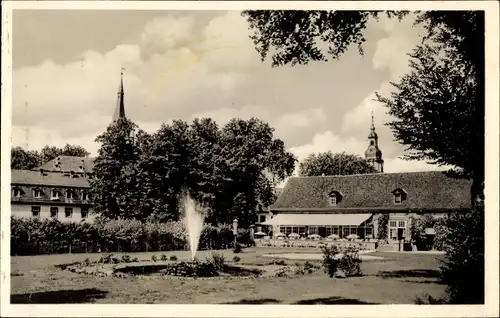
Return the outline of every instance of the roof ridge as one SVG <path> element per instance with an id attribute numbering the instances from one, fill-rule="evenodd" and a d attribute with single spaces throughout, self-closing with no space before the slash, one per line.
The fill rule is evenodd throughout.
<path id="1" fill-rule="evenodd" d="M 360 174 L 340 175 L 333 175 L 311 176 L 291 176 L 290 179 L 296 179 L 315 178 L 326 178 L 347 177 L 367 176 L 378 175 L 387 175 L 392 174 L 390 175 L 401 174 L 412 174 L 433 173 L 444 173 L 447 171 L 445 170 L 430 170 L 426 171 L 422 171 L 400 172 L 391 172 L 377 173 L 379 172 L 373 173 Z"/>

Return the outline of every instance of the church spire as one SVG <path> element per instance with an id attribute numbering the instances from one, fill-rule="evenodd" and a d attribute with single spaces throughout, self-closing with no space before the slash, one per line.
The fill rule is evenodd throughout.
<path id="1" fill-rule="evenodd" d="M 118 120 L 120 118 L 126 118 L 125 113 L 124 98 L 123 77 L 123 73 L 124 69 L 122 66 L 121 71 L 121 73 L 120 82 L 117 95 L 117 104 L 113 120 L 114 121 Z"/>
<path id="2" fill-rule="evenodd" d="M 365 158 L 369 164 L 373 166 L 378 172 L 383 172 L 383 165 L 384 161 L 382 158 L 382 153 L 378 146 L 378 136 L 375 131 L 374 118 L 373 112 L 372 110 L 371 119 L 371 123 L 370 132 L 368 136 L 369 141 L 369 145 L 365 153 Z"/>

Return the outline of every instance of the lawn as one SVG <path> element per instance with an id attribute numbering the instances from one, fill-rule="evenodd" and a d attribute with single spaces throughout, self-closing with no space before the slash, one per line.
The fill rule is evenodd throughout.
<path id="1" fill-rule="evenodd" d="M 364 261 L 362 265 L 363 276 L 344 279 L 330 279 L 321 269 L 312 274 L 290 278 L 282 277 L 248 280 L 180 280 L 176 279 L 162 280 L 145 280 L 90 276 L 57 269 L 54 265 L 81 261 L 87 258 L 94 261 L 99 259 L 102 254 L 72 254 L 11 257 L 11 303 L 82 303 L 115 304 L 119 303 L 138 304 L 158 303 L 169 304 L 338 304 L 413 304 L 416 298 L 428 295 L 438 298 L 443 295 L 445 287 L 437 282 L 440 255 L 393 253 L 376 252 L 369 255 L 385 257 L 384 259 Z M 262 256 L 267 253 L 318 252 L 318 250 L 307 249 L 249 248 L 238 254 L 241 264 L 264 264 L 273 260 Z M 167 256 L 176 255 L 180 260 L 189 258 L 190 253 L 186 251 L 164 252 Z M 133 253 L 141 260 L 150 260 L 153 253 Z M 235 254 L 228 250 L 223 252 L 227 260 L 231 260 Z M 209 253 L 203 250 L 196 255 L 200 259 L 204 259 Z M 289 265 L 304 261 L 284 260 Z"/>

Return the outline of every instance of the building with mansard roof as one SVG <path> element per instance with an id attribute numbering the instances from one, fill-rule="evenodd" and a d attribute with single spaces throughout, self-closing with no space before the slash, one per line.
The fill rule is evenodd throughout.
<path id="1" fill-rule="evenodd" d="M 89 180 L 92 176 L 94 162 L 92 158 L 87 157 L 60 156 L 32 170 L 11 170 L 11 215 L 21 217 L 55 218 L 63 222 L 74 221 L 72 222 L 90 221 L 95 217 L 92 213 L 92 206 L 89 194 Z M 113 121 L 125 117 L 123 78 L 122 72 L 118 92 L 117 103 Z"/>
<path id="2" fill-rule="evenodd" d="M 269 207 L 269 214 L 258 217 L 257 230 L 273 235 L 280 233 L 287 236 L 292 233 L 307 235 L 316 234 L 322 237 L 336 235 L 341 239 L 353 234 L 361 238 L 377 238 L 382 226 L 386 227 L 387 238 L 389 242 L 386 249 L 396 249 L 402 241 L 410 240 L 411 217 L 416 214 L 429 213 L 436 217 L 468 210 L 471 206 L 470 193 L 471 180 L 450 178 L 442 171 L 411 172 L 401 173 L 384 173 L 382 152 L 379 147 L 372 114 L 372 122 L 368 139 L 369 143 L 364 158 L 376 169 L 377 173 L 357 175 L 345 175 L 301 177 L 293 177 L 289 179 L 273 205 Z M 390 216 L 387 223 L 380 221 L 383 214 Z"/>

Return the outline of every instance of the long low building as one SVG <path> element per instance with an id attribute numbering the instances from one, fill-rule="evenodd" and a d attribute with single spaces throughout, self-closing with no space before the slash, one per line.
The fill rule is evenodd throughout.
<path id="1" fill-rule="evenodd" d="M 429 171 L 427 172 L 392 173 L 379 173 L 359 175 L 303 177 L 292 177 L 286 184 L 275 203 L 269 208 L 269 216 L 261 225 L 268 228 L 268 234 L 273 235 L 280 233 L 287 235 L 293 233 L 309 235 L 317 234 L 323 237 L 335 234 L 342 238 L 355 234 L 362 238 L 378 238 L 382 222 L 380 217 L 385 214 L 389 216 L 387 223 L 388 242 L 396 244 L 402 240 L 410 240 L 411 215 L 429 213 L 437 217 L 450 213 L 460 213 L 471 208 L 470 189 L 471 184 L 470 180 L 450 178 L 441 171 Z"/>
<path id="2" fill-rule="evenodd" d="M 73 222 L 88 221 L 93 218 L 92 211 L 92 204 L 90 199 L 88 178 L 91 173 L 86 171 L 92 163 L 92 159 L 66 156 L 59 156 L 53 160 L 34 170 L 11 170 L 11 215 L 19 217 L 29 217 L 52 218 L 65 222 Z"/>

